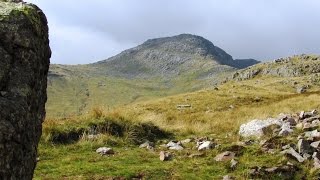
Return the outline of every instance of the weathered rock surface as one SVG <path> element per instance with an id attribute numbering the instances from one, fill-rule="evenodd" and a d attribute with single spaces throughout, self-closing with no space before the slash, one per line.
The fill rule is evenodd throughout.
<path id="1" fill-rule="evenodd" d="M 101 147 L 97 149 L 96 152 L 97 153 L 101 155 L 107 155 L 114 154 L 114 152 L 112 148 L 102 147 Z"/>
<path id="2" fill-rule="evenodd" d="M 243 124 L 240 126 L 239 135 L 243 137 L 257 137 L 259 138 L 271 132 L 274 128 L 275 127 L 280 126 L 284 123 L 283 122 L 277 119 L 275 119 L 269 118 L 271 119 L 263 120 L 253 120 L 245 124 Z"/>
<path id="3" fill-rule="evenodd" d="M 47 99 L 46 89 L 47 85 L 47 76 L 51 52 L 49 46 L 47 21 L 45 16 L 41 10 L 36 6 L 24 3 L 8 2 L 1 0 L 0 5 L 0 101 L 0 179 L 32 179 L 34 169 L 36 164 L 37 150 L 38 143 L 41 135 L 42 123 L 45 116 L 45 103 Z"/>
<path id="4" fill-rule="evenodd" d="M 171 159 L 172 157 L 171 153 L 169 152 L 161 151 L 159 154 L 159 159 L 162 161 L 166 161 Z"/>
<path id="5" fill-rule="evenodd" d="M 214 146 L 215 146 L 213 142 L 209 141 L 205 141 L 201 143 L 200 143 L 198 147 L 199 152 L 200 151 L 203 150 L 208 150 L 214 148 Z"/>
<path id="6" fill-rule="evenodd" d="M 235 157 L 235 153 L 233 152 L 227 151 L 225 152 L 224 152 L 220 154 L 219 154 L 213 159 L 216 161 L 227 161 L 231 160 Z"/>

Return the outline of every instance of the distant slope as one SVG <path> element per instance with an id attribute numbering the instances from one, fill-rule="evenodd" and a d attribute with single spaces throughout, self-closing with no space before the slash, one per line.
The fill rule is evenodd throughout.
<path id="1" fill-rule="evenodd" d="M 177 36 L 147 40 L 146 42 L 136 47 L 126 50 L 119 54 L 108 59 L 94 63 L 85 65 L 51 65 L 48 78 L 48 96 L 47 111 L 48 116 L 66 116 L 72 114 L 80 114 L 85 112 L 96 106 L 102 106 L 108 108 L 138 101 L 198 90 L 202 88 L 209 87 L 219 82 L 227 77 L 239 68 L 245 67 L 259 62 L 254 60 L 234 60 L 231 56 L 221 49 L 202 37 L 188 34 L 182 34 Z"/>
<path id="2" fill-rule="evenodd" d="M 130 118 L 138 122 L 152 122 L 160 127 L 174 132 L 191 133 L 226 133 L 232 133 L 237 134 L 240 124 L 253 119 L 265 119 L 269 117 L 276 117 L 281 113 L 293 113 L 305 110 L 320 109 L 320 57 L 312 55 L 300 55 L 287 58 L 282 58 L 271 62 L 258 64 L 243 70 L 239 70 L 227 81 L 214 88 L 202 90 L 190 93 L 175 95 L 145 102 L 138 102 L 127 106 L 119 107 L 114 110 L 117 114 L 121 114 L 126 118 Z M 302 87 L 306 89 L 302 92 L 296 90 Z M 179 108 L 178 105 L 189 105 L 184 108 Z"/>

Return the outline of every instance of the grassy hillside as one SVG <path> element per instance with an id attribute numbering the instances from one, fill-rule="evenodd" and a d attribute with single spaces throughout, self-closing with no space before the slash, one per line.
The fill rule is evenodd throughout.
<path id="1" fill-rule="evenodd" d="M 123 105 L 131 103 L 163 97 L 176 94 L 195 91 L 203 88 L 212 86 L 233 73 L 228 67 L 219 70 L 215 70 L 217 74 L 213 75 L 208 74 L 205 67 L 201 72 L 187 72 L 177 77 L 173 77 L 169 79 L 165 79 L 160 77 L 129 79 L 121 77 L 99 76 L 95 76 L 87 72 L 82 74 L 72 75 L 67 74 L 62 76 L 49 77 L 48 84 L 48 100 L 46 106 L 48 117 L 66 117 L 72 115 L 76 115 L 85 114 L 95 107 L 101 107 L 105 109 L 111 109 L 119 105 Z M 76 70 L 76 73 L 83 70 Z M 210 78 L 215 75 L 214 79 Z M 59 68 L 58 71 L 62 71 Z"/>
<path id="2" fill-rule="evenodd" d="M 196 91 L 213 85 L 220 82 L 227 77 L 238 68 L 243 68 L 259 62 L 251 59 L 238 60 L 234 60 L 231 56 L 221 49 L 202 37 L 188 34 L 183 34 L 176 36 L 163 38 L 151 39 L 136 47 L 126 50 L 119 54 L 105 60 L 90 64 L 84 65 L 51 65 L 48 78 L 48 90 L 47 117 L 66 117 L 72 115 L 78 115 L 87 113 L 90 109 L 98 106 L 108 109 L 120 105 L 163 97 L 176 94 Z"/>
<path id="3" fill-rule="evenodd" d="M 215 87 L 204 89 L 199 91 L 133 103 L 112 109 L 102 107 L 93 109 L 88 115 L 77 116 L 61 119 L 48 119 L 44 122 L 43 133 L 39 150 L 39 160 L 35 175 L 35 179 L 120 179 L 144 178 L 149 179 L 221 179 L 224 175 L 229 174 L 239 179 L 248 179 L 250 169 L 256 166 L 263 167 L 271 167 L 285 164 L 289 161 L 297 166 L 297 170 L 292 171 L 294 178 L 299 179 L 303 178 L 314 179 L 319 175 L 319 171 L 313 171 L 311 162 L 299 163 L 279 153 L 273 154 L 262 152 L 259 144 L 248 146 L 241 150 L 236 150 L 236 145 L 239 140 L 238 131 L 241 124 L 253 119 L 263 119 L 269 117 L 276 117 L 281 113 L 295 113 L 304 110 L 320 109 L 320 72 L 314 69 L 295 76 L 274 74 L 260 74 L 243 79 L 235 79 Z M 166 149 L 160 146 L 171 139 L 181 140 L 185 138 L 206 136 L 221 146 L 205 152 L 198 157 L 190 158 L 190 154 L 200 153 L 195 149 L 195 143 L 186 144 L 183 151 L 171 151 L 174 156 L 172 160 L 165 162 L 159 161 L 159 151 Z M 239 163 L 238 168 L 231 170 L 229 162 L 217 162 L 213 160 L 214 156 L 226 150 L 236 151 L 238 154 L 236 159 Z M 114 148 L 116 154 L 109 156 L 101 156 L 95 153 L 96 148 L 106 146 Z M 252 69 L 259 68 L 261 73 L 267 68 L 272 71 L 271 65 L 276 68 L 282 66 L 273 62 L 245 69 L 242 73 L 251 72 Z M 138 144 L 147 139 L 157 143 L 154 151 L 138 148 Z M 284 137 L 277 140 L 279 144 L 294 142 L 299 134 L 294 133 L 292 136 Z M 317 66 L 320 61 L 311 59 L 302 62 L 297 60 L 292 63 Z M 90 140 L 87 135 L 91 131 L 93 126 L 98 131 L 99 135 L 96 139 Z M 278 179 L 283 179 L 284 175 L 274 174 L 261 178 Z M 306 92 L 300 93 L 296 91 L 301 87 L 305 87 Z M 188 105 L 182 109 L 177 105 Z"/>

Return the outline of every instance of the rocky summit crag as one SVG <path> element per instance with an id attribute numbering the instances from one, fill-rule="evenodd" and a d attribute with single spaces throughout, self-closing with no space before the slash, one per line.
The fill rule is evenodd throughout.
<path id="1" fill-rule="evenodd" d="M 232 67 L 235 68 L 243 68 L 258 63 L 258 61 L 252 60 L 240 60 L 234 61 L 231 55 L 227 54 L 225 51 L 218 47 L 213 45 L 213 43 L 202 37 L 189 34 L 183 34 L 175 36 L 155 39 L 151 39 L 136 47 L 126 50 L 119 54 L 106 60 L 95 63 L 94 65 L 102 66 L 107 69 L 110 68 L 108 74 L 114 74 L 127 77 L 144 76 L 177 76 L 187 72 L 206 72 L 214 73 L 222 71 L 230 71 Z"/>
<path id="2" fill-rule="evenodd" d="M 47 21 L 45 16 L 41 10 L 34 5 L 28 4 L 22 2 L 4 1 L 0 1 L 0 98 L 0 179 L 32 179 L 34 169 L 36 164 L 37 150 L 38 143 L 41 135 L 42 125 L 45 115 L 45 103 L 47 99 L 46 91 L 47 83 L 47 75 L 51 53 L 49 46 Z"/>
<path id="3" fill-rule="evenodd" d="M 51 65 L 49 73 L 49 79 L 48 90 L 49 100 L 47 108 L 49 116 L 63 116 L 71 114 L 80 114 L 85 112 L 96 106 L 112 107 L 142 100 L 144 100 L 187 92 L 191 92 L 203 88 L 209 87 L 220 82 L 239 68 L 243 68 L 258 63 L 258 61 L 250 59 L 242 60 L 234 60 L 231 56 L 208 40 L 199 36 L 187 34 L 183 34 L 175 36 L 162 38 L 151 39 L 136 47 L 126 50 L 119 54 L 108 59 L 91 64 L 81 65 Z"/>

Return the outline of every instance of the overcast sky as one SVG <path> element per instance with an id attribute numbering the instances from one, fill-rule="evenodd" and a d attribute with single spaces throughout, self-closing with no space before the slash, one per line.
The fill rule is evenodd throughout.
<path id="1" fill-rule="evenodd" d="M 124 50 L 138 45 L 151 38 L 177 35 L 183 33 L 190 33 L 205 37 L 224 50 L 235 58 L 254 58 L 260 60 L 267 60 L 295 54 L 308 53 L 320 54 L 320 0 L 314 0 L 89 0 L 25 0 L 39 6 L 46 13 L 49 23 L 50 42 L 53 54 L 51 59 L 51 63 L 68 64 L 79 64 L 95 62 L 117 54 Z"/>

